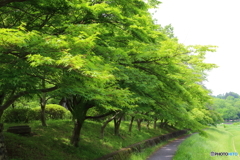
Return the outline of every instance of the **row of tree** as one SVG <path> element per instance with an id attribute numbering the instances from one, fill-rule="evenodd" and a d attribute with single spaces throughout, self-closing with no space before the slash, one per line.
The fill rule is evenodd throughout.
<path id="1" fill-rule="evenodd" d="M 75 123 L 71 142 L 74 146 L 78 146 L 81 128 L 85 120 L 91 118 L 97 118 L 112 115 L 116 126 L 120 126 L 121 119 L 126 114 L 131 116 L 132 120 L 136 119 L 140 127 L 143 119 L 161 120 L 162 124 L 171 124 L 176 127 L 183 128 L 199 129 L 203 125 L 216 123 L 221 119 L 217 113 L 205 106 L 212 101 L 209 91 L 203 87 L 202 82 L 206 79 L 205 71 L 212 69 L 215 65 L 204 62 L 206 52 L 215 52 L 215 46 L 187 46 L 180 44 L 173 34 L 171 26 L 162 27 L 156 24 L 148 10 L 157 6 L 160 2 L 156 0 L 109 0 L 105 1 L 101 0 L 5 0 L 0 2 L 0 92 L 0 116 L 11 105 L 21 97 L 25 97 L 38 94 L 42 111 L 41 121 L 43 126 L 46 126 L 44 112 L 49 96 L 57 99 L 71 111 Z M 93 110 L 100 114 L 95 116 L 87 114 Z"/>

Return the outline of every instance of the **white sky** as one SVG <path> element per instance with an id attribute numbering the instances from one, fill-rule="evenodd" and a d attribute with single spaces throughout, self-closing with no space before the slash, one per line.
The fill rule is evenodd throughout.
<path id="1" fill-rule="evenodd" d="M 189 45 L 199 44 L 202 45 L 214 45 L 218 46 L 217 52 L 207 54 L 206 62 L 218 64 L 219 68 L 214 69 L 208 73 L 208 82 L 205 82 L 205 86 L 212 91 L 214 95 L 222 94 L 231 91 L 240 94 L 240 41 L 240 0 L 228 0 L 230 1 L 222 0 L 161 0 L 162 3 L 154 14 L 154 18 L 158 20 L 158 24 L 164 26 L 170 24 L 174 27 L 175 36 L 177 36 L 180 42 Z"/>

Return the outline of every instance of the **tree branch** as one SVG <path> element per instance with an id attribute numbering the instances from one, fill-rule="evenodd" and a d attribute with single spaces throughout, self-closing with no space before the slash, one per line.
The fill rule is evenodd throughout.
<path id="1" fill-rule="evenodd" d="M 16 2 L 20 2 L 29 1 L 27 0 L 0 0 L 0 7 L 3 7 L 11 3 Z"/>
<path id="2" fill-rule="evenodd" d="M 135 61 L 131 63 L 150 63 L 159 61 L 163 59 L 164 58 L 166 57 L 162 57 L 160 58 L 151 60 L 141 61 Z"/>
<path id="3" fill-rule="evenodd" d="M 86 116 L 85 119 L 96 119 L 105 117 L 114 113 L 114 111 L 111 111 L 107 113 L 102 115 L 94 116 Z"/>
<path id="4" fill-rule="evenodd" d="M 24 91 L 20 92 L 8 98 L 8 100 L 6 100 L 4 104 L 0 106 L 0 111 L 2 111 L 8 108 L 14 101 L 23 96 L 28 94 L 32 94 L 31 93 L 30 91 Z M 42 93 L 53 91 L 59 88 L 57 87 L 59 86 L 54 86 L 54 87 L 43 89 L 34 90 L 37 92 L 44 92 Z"/>

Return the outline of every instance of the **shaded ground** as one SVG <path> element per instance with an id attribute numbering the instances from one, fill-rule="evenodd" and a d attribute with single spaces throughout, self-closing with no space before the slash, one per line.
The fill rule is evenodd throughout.
<path id="1" fill-rule="evenodd" d="M 48 127 L 42 127 L 40 121 L 33 121 L 30 123 L 4 123 L 4 139 L 5 143 L 8 153 L 9 159 L 20 160 L 81 160 L 92 160 L 103 156 L 107 154 L 128 146 L 142 141 L 154 137 L 159 136 L 160 129 L 155 129 L 151 126 L 149 130 L 147 127 L 142 127 L 142 131 L 139 132 L 135 123 L 132 129 L 133 129 L 131 133 L 128 132 L 129 122 L 124 120 L 121 124 L 120 132 L 122 137 L 116 136 L 113 133 L 114 127 L 114 123 L 111 121 L 105 129 L 105 137 L 102 139 L 99 138 L 100 130 L 102 122 L 93 121 L 89 120 L 85 121 L 81 132 L 80 143 L 80 147 L 77 148 L 72 146 L 69 141 L 72 132 L 73 124 L 71 119 L 66 119 L 62 120 L 47 120 Z M 21 136 L 11 133 L 5 132 L 9 127 L 14 126 L 18 126 L 20 125 L 28 125 L 31 127 L 32 133 L 37 133 L 31 136 Z M 169 133 L 165 129 L 162 133 L 163 134 Z"/>
<path id="2" fill-rule="evenodd" d="M 173 157 L 176 151 L 179 144 L 184 140 L 190 136 L 191 135 L 188 135 L 184 136 L 170 142 L 169 143 L 162 147 L 151 155 L 147 160 L 172 160 Z"/>

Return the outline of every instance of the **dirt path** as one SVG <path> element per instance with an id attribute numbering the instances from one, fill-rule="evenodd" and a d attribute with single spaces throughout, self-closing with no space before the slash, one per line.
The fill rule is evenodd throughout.
<path id="1" fill-rule="evenodd" d="M 184 136 L 169 142 L 169 143 L 162 147 L 151 155 L 147 160 L 172 160 L 172 159 L 174 155 L 177 150 L 178 145 L 184 140 L 190 136 L 191 135 L 186 135 L 188 136 Z"/>

